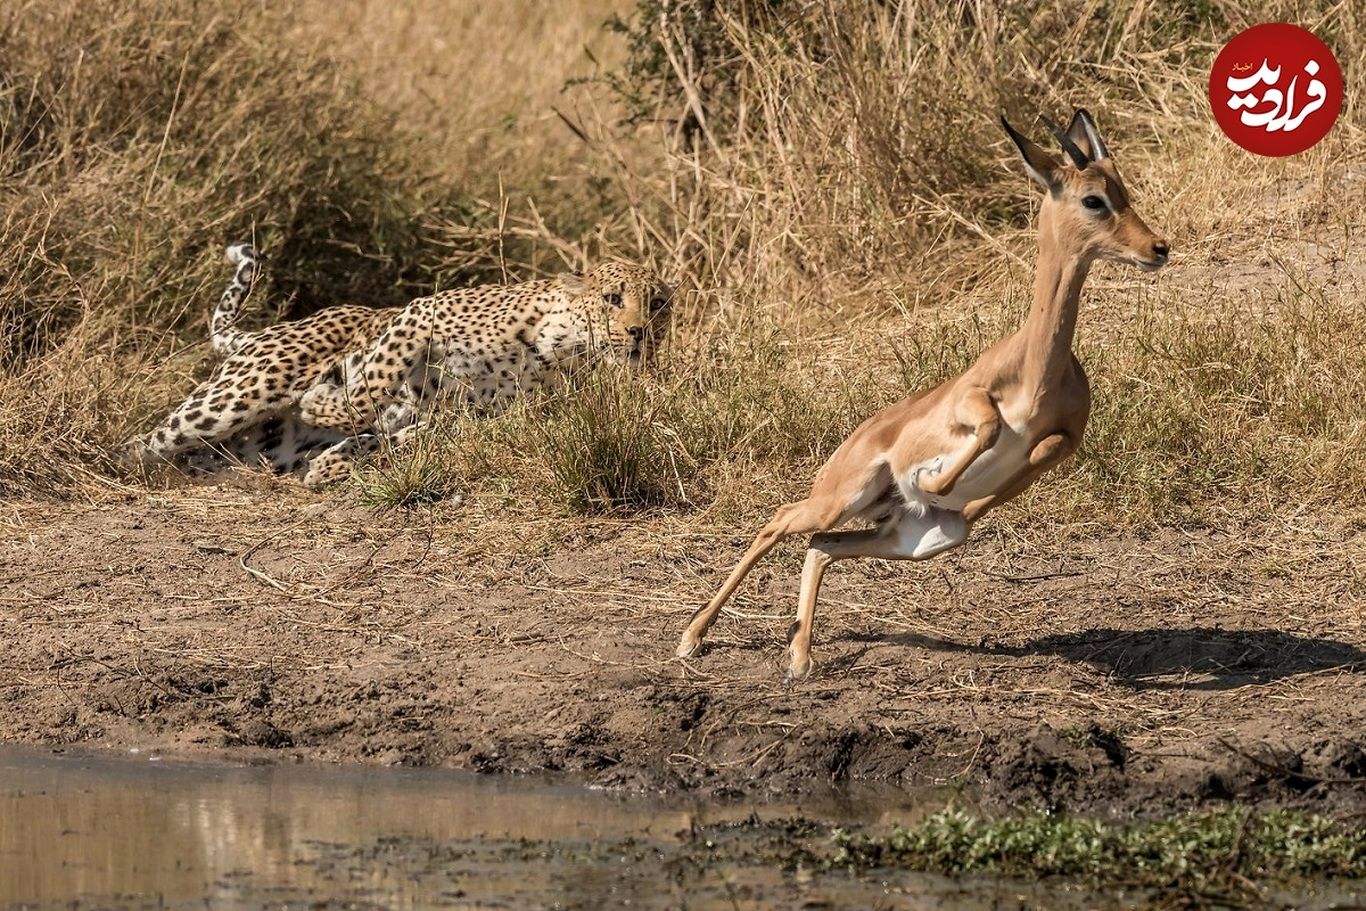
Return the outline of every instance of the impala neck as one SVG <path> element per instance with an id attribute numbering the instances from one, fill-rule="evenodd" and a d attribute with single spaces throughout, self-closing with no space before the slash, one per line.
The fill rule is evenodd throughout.
<path id="1" fill-rule="evenodd" d="M 1040 215 L 1040 246 L 1032 306 L 1021 333 L 1025 344 L 1026 375 L 1041 385 L 1065 373 L 1071 366 L 1072 349 L 1081 291 L 1090 266 L 1090 257 L 1078 252 L 1063 249 L 1057 242 L 1050 214 L 1046 205 Z"/>

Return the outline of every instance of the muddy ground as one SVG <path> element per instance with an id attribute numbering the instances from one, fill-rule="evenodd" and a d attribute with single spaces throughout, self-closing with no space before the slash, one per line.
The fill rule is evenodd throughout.
<path id="1" fill-rule="evenodd" d="M 457 505 L 379 513 L 281 484 L 258 489 L 229 484 L 114 497 L 92 505 L 9 504 L 0 519 L 0 740 L 244 757 L 463 767 L 489 772 L 557 772 L 612 788 L 791 794 L 851 779 L 965 788 L 989 807 L 1028 805 L 1084 811 L 1158 810 L 1229 798 L 1350 813 L 1366 807 L 1366 517 L 1301 514 L 1141 536 L 1065 532 L 1022 539 L 986 522 L 967 547 L 929 564 L 843 563 L 831 571 L 817 618 L 817 677 L 791 688 L 783 686 L 784 642 L 794 604 L 799 556 L 794 545 L 774 551 L 716 627 L 702 657 L 684 662 L 671 657 L 679 631 L 747 543 L 730 527 L 706 527 L 694 519 L 512 521 Z"/>

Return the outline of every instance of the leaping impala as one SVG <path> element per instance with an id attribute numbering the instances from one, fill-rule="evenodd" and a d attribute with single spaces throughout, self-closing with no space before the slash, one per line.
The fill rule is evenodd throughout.
<path id="1" fill-rule="evenodd" d="M 1078 447 L 1090 413 L 1090 394 L 1085 372 L 1071 350 L 1081 290 L 1090 265 L 1098 258 L 1128 263 L 1150 272 L 1167 263 L 1169 246 L 1131 208 L 1129 195 L 1089 113 L 1077 110 L 1066 133 L 1053 129 L 1067 160 L 1060 160 L 1017 132 L 1002 115 L 1001 123 L 1019 152 L 1028 175 L 1046 191 L 1039 214 L 1039 254 L 1032 306 L 1022 327 L 986 351 L 966 372 L 938 386 L 912 395 L 867 419 L 843 442 L 818 473 L 807 498 L 778 508 L 715 596 L 694 615 L 677 648 L 678 657 L 694 656 L 722 607 L 758 560 L 787 535 L 812 533 L 802 573 L 797 618 L 790 636 L 790 679 L 799 679 L 810 673 L 813 616 L 823 574 L 832 561 L 856 557 L 921 560 L 962 544 L 976 519 L 1013 498 Z M 831 530 L 856 519 L 870 522 L 872 529 L 836 532 Z"/>

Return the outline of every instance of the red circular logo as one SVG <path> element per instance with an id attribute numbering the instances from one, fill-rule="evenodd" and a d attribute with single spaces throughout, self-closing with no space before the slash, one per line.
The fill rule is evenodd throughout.
<path id="1" fill-rule="evenodd" d="M 1214 60 L 1208 88 L 1213 114 L 1225 134 L 1240 147 L 1263 156 L 1286 156 L 1305 151 L 1326 136 L 1338 118 L 1343 102 L 1343 81 L 1340 67 L 1330 48 L 1314 34 L 1298 26 L 1284 23 L 1266 23 L 1247 29 L 1229 41 Z"/>

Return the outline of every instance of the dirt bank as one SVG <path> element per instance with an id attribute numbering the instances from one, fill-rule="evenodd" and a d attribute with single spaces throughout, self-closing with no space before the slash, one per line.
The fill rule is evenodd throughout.
<path id="1" fill-rule="evenodd" d="M 12 503 L 0 519 L 0 740 L 392 764 L 461 766 L 491 772 L 562 771 L 610 787 L 792 793 L 834 780 L 881 780 L 910 785 L 966 783 L 992 805 L 1157 809 L 1231 797 L 1344 811 L 1366 804 L 1365 520 L 1303 515 L 1141 537 L 1059 534 L 1024 540 L 985 524 L 969 546 L 932 564 L 842 564 L 831 573 L 817 620 L 817 678 L 790 689 L 782 686 L 783 644 L 796 589 L 796 549 L 775 552 L 716 629 L 706 654 L 685 664 L 670 657 L 679 630 L 742 549 L 734 531 L 683 519 L 515 522 L 458 506 L 380 514 L 289 489 L 189 488 L 86 506 Z"/>

